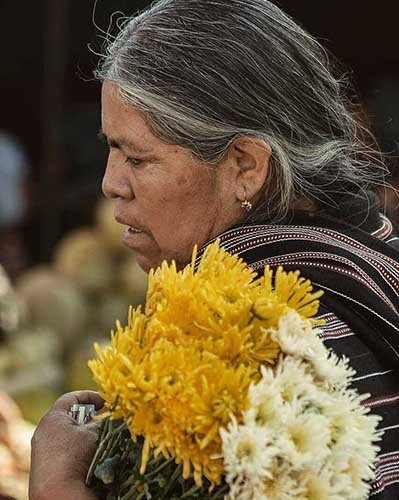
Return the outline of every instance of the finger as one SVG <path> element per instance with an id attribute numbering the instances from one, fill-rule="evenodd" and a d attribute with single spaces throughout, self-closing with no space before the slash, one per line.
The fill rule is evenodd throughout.
<path id="1" fill-rule="evenodd" d="M 69 412 L 73 404 L 91 404 L 95 405 L 96 411 L 103 407 L 104 401 L 98 393 L 94 391 L 75 391 L 73 392 L 67 393 L 62 396 L 55 402 L 53 406 L 53 410 L 60 411 L 64 411 Z"/>
<path id="2" fill-rule="evenodd" d="M 85 426 L 88 431 L 92 432 L 97 433 L 100 427 L 102 422 L 100 421 L 93 420 L 89 420 L 89 421 Z"/>

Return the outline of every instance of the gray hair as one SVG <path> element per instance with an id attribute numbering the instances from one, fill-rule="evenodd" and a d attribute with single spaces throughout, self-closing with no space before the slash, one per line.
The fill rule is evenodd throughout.
<path id="1" fill-rule="evenodd" d="M 96 73 L 97 79 L 115 82 L 124 100 L 144 113 L 153 132 L 164 141 L 187 147 L 203 161 L 216 165 L 224 158 L 230 146 L 238 136 L 259 137 L 270 145 L 272 152 L 269 172 L 261 208 L 273 220 L 282 219 L 298 200 L 308 199 L 316 201 L 318 208 L 336 207 L 349 196 L 366 197 L 366 190 L 381 182 L 384 166 L 367 138 L 371 137 L 356 118 L 345 95 L 347 83 L 332 76 L 328 54 L 321 45 L 275 5 L 267 0 L 161 0 L 135 17 L 126 19 L 116 37 L 107 37 L 104 54 Z"/>

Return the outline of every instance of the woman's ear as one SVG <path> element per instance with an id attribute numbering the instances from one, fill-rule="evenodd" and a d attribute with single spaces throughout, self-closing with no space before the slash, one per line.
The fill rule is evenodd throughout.
<path id="1" fill-rule="evenodd" d="M 269 171 L 269 163 L 272 151 L 270 145 L 262 139 L 251 136 L 243 136 L 238 138 L 232 143 L 230 151 L 230 158 L 233 159 L 236 165 L 236 195 L 238 200 L 243 201 L 247 198 L 248 200 L 255 199 L 265 185 Z"/>

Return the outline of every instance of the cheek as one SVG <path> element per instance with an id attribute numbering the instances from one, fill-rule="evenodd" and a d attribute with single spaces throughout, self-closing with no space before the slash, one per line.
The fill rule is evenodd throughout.
<path id="1" fill-rule="evenodd" d="M 178 176 L 176 180 L 176 185 L 181 188 L 184 189 L 184 187 L 188 185 L 189 183 L 188 179 L 186 177 L 182 176 Z"/>
<path id="2" fill-rule="evenodd" d="M 198 188 L 198 184 L 193 180 L 182 175 L 175 178 L 168 179 L 163 182 L 154 182 L 146 186 L 142 191 L 143 194 L 139 203 L 143 208 L 143 215 L 149 219 L 148 222 L 153 225 L 159 226 L 162 221 L 173 220 L 176 225 L 180 221 L 175 219 L 177 216 L 187 218 L 194 217 L 196 210 L 201 205 L 203 196 Z"/>
<path id="3" fill-rule="evenodd" d="M 150 232 L 160 252 L 167 257 L 176 257 L 190 252 L 195 243 L 202 244 L 206 242 L 218 211 L 215 181 L 210 172 L 201 165 L 192 165 L 186 160 L 181 162 L 175 161 L 173 165 L 164 166 L 141 172 L 140 176 L 136 175 L 135 182 L 136 207 L 142 222 Z"/>

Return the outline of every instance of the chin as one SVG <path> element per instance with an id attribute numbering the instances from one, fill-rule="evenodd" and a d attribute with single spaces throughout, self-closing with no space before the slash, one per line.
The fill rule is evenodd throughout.
<path id="1" fill-rule="evenodd" d="M 150 258 L 145 255 L 136 252 L 136 260 L 138 264 L 143 270 L 144 272 L 149 273 L 151 269 L 155 270 L 160 267 L 165 260 L 169 265 L 173 261 L 175 261 L 177 270 L 180 271 L 191 261 L 189 260 L 183 263 L 178 262 L 174 257 L 167 258 L 167 257 Z"/>
<path id="2" fill-rule="evenodd" d="M 157 267 L 152 264 L 151 263 L 146 257 L 136 253 L 136 260 L 141 269 L 148 274 L 152 268 Z"/>
<path id="3" fill-rule="evenodd" d="M 149 273 L 151 269 L 154 269 L 154 271 L 159 267 L 164 259 L 161 259 L 151 258 L 143 254 L 137 252 L 135 253 L 136 257 L 136 260 L 138 264 L 144 272 Z"/>

